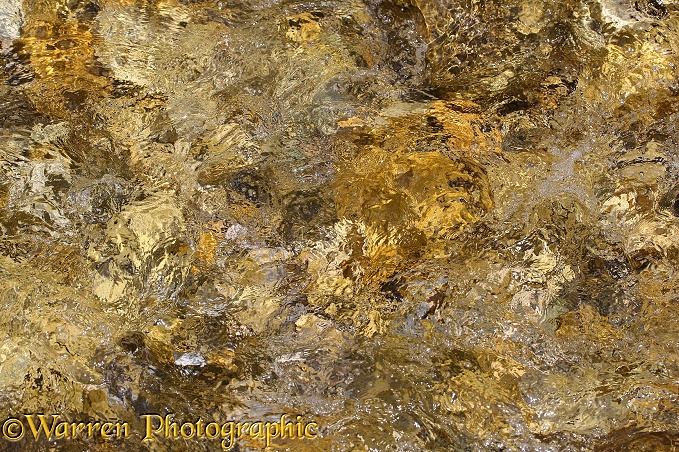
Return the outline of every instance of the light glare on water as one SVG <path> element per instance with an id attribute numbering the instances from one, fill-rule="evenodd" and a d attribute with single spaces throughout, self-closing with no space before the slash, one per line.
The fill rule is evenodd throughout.
<path id="1" fill-rule="evenodd" d="M 143 441 L 142 414 L 171 412 L 181 421 L 277 420 L 284 412 L 318 423 L 317 438 L 272 440 L 275 450 L 526 451 L 672 451 L 679 445 L 679 285 L 678 86 L 679 4 L 673 0 L 534 1 L 378 0 L 317 1 L 81 0 L 1 0 L 0 5 L 0 229 L 0 401 L 5 417 L 56 412 L 70 420 L 112 420 L 135 424 L 128 439 L 76 438 L 35 442 L 30 433 L 16 443 L 0 438 L 7 450 L 216 450 L 220 442 L 204 438 Z M 238 450 L 263 450 L 261 439 L 244 437 Z"/>

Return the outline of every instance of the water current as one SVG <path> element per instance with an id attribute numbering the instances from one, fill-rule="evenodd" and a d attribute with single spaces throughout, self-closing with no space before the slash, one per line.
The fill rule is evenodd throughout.
<path id="1" fill-rule="evenodd" d="M 230 421 L 271 427 L 270 451 L 676 451 L 679 444 L 679 0 L 0 0 L 0 412 L 4 417 L 0 449 L 12 451 L 163 451 L 264 450 L 267 442 L 255 428 L 231 440 L 223 435 Z M 312 428 L 304 438 L 272 434 L 284 415 Z M 106 438 L 106 422 L 130 426 L 124 437 Z M 91 436 L 79 423 L 100 423 Z"/>

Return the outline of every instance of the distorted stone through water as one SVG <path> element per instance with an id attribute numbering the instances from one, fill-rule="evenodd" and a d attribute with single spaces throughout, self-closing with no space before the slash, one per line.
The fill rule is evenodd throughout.
<path id="1" fill-rule="evenodd" d="M 274 438 L 269 450 L 320 451 L 670 451 L 679 448 L 679 4 L 674 0 L 337 0 L 0 0 L 0 403 L 3 419 L 35 414 L 58 414 L 65 420 L 129 422 L 129 438 L 34 438 L 30 430 L 18 441 L 0 437 L 0 450 L 184 451 L 221 450 L 220 441 L 203 438 L 144 438 L 142 414 L 172 414 L 181 422 L 276 421 L 285 413 L 319 425 L 315 438 Z M 264 450 L 262 438 L 243 436 L 231 450 Z"/>

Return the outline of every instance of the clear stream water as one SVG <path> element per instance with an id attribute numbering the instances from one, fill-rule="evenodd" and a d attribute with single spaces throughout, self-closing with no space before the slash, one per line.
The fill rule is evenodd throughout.
<path id="1" fill-rule="evenodd" d="M 679 447 L 679 158 L 679 3 L 673 0 L 509 0 L 195 1 L 191 0 L 0 0 L 0 405 L 4 416 L 21 418 L 27 433 L 17 442 L 0 437 L 2 450 L 137 451 L 221 450 L 219 440 L 158 438 L 143 442 L 142 415 L 173 413 L 179 422 L 276 421 L 285 412 L 319 424 L 316 439 L 273 439 L 272 450 L 317 451 L 674 451 Z M 58 414 L 68 421 L 115 420 L 131 424 L 130 438 L 33 439 L 23 414 Z M 262 450 L 263 440 L 244 436 L 232 450 Z"/>

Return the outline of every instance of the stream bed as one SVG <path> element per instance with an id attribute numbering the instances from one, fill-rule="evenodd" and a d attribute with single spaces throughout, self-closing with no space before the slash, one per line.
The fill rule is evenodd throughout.
<path id="1" fill-rule="evenodd" d="M 679 442 L 679 0 L 0 0 L 0 405 L 4 423 L 0 449 L 12 451 L 160 451 L 265 450 L 267 441 L 256 431 L 225 441 L 224 433 L 199 437 L 197 423 L 278 422 L 284 414 L 312 428 L 304 438 L 274 435 L 267 450 L 316 451 L 676 451 Z M 80 422 L 128 423 L 126 435 L 87 434 Z M 56 415 L 74 428 L 36 434 L 37 414 Z M 160 429 L 171 413 L 181 432 Z"/>

